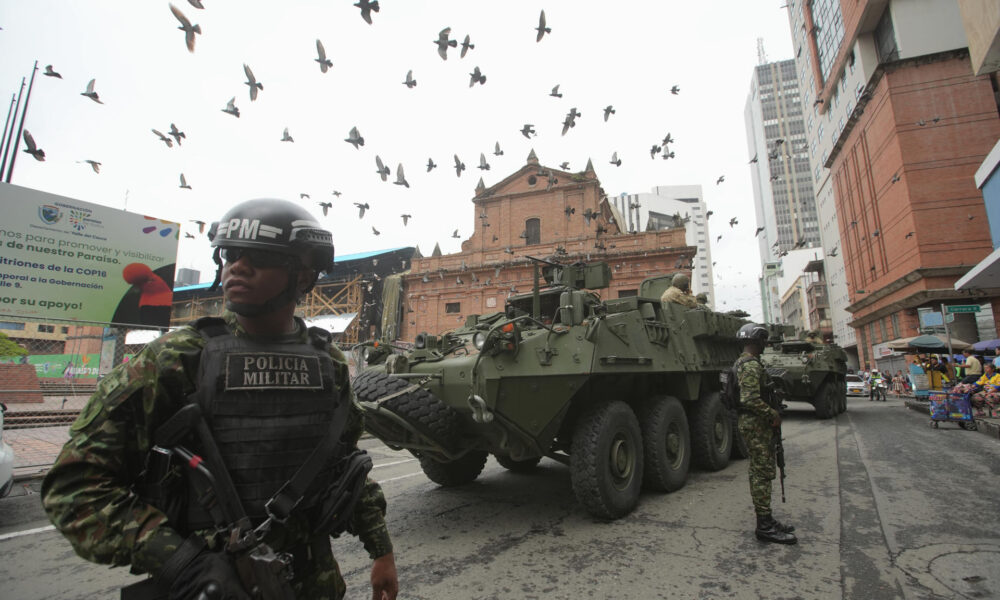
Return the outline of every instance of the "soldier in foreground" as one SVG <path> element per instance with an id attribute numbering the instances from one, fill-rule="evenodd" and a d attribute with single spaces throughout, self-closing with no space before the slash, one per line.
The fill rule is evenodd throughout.
<path id="1" fill-rule="evenodd" d="M 343 598 L 346 588 L 332 553 L 330 536 L 349 530 L 359 537 L 374 562 L 371 573 L 374 600 L 395 600 L 398 586 L 392 547 L 384 520 L 385 500 L 379 485 L 366 476 L 372 461 L 356 447 L 364 424 L 350 388 L 346 360 L 323 330 L 309 329 L 294 313 L 296 303 L 313 287 L 320 273 L 333 268 L 333 238 L 307 211 L 288 201 L 254 199 L 236 206 L 209 230 L 226 306 L 221 318 L 204 318 L 152 341 L 135 357 L 106 376 L 71 429 L 71 436 L 43 483 L 42 500 L 49 517 L 84 559 L 116 566 L 131 565 L 131 572 L 152 577 L 123 589 L 123 599 Z"/>
<path id="2" fill-rule="evenodd" d="M 743 352 L 734 365 L 739 387 L 738 428 L 746 443 L 749 451 L 749 474 L 750 492 L 756 515 L 756 536 L 760 541 L 785 544 L 796 544 L 797 538 L 793 535 L 794 527 L 784 525 L 773 518 L 771 510 L 772 483 L 776 475 L 775 436 L 780 434 L 781 419 L 777 403 L 770 390 L 769 377 L 760 359 L 769 336 L 767 329 L 754 323 L 746 323 L 737 333 L 737 337 L 745 342 Z"/>
<path id="3" fill-rule="evenodd" d="M 697 300 L 690 294 L 689 287 L 689 277 L 682 273 L 673 277 L 671 285 L 661 296 L 661 301 L 665 303 L 670 302 L 676 303 L 690 308 L 694 308 L 698 307 Z"/>

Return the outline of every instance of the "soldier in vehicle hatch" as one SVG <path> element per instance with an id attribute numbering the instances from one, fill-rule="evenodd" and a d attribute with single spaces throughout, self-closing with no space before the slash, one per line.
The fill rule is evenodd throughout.
<path id="1" fill-rule="evenodd" d="M 367 477 L 372 460 L 356 447 L 363 426 L 361 410 L 353 403 L 346 359 L 323 330 L 308 327 L 294 313 L 296 304 L 333 265 L 333 238 L 308 211 L 288 201 L 261 199 L 239 203 L 212 225 L 209 235 L 218 267 L 213 288 L 221 282 L 226 306 L 221 318 L 206 317 L 162 336 L 104 378 L 71 430 L 71 436 L 43 483 L 42 501 L 49 518 L 84 559 L 116 566 L 131 565 L 131 572 L 151 576 L 122 590 L 123 599 L 343 598 L 346 587 L 331 549 L 331 537 L 347 530 L 358 536 L 374 562 L 370 573 L 374 599 L 394 600 L 399 590 L 392 545 L 384 519 L 386 503 L 379 485 Z"/>
<path id="2" fill-rule="evenodd" d="M 690 280 L 687 275 L 681 273 L 673 277 L 671 285 L 661 296 L 661 301 L 665 303 L 670 302 L 676 303 L 689 308 L 696 308 L 698 305 L 694 297 L 690 294 L 689 287 Z"/>
<path id="3" fill-rule="evenodd" d="M 756 516 L 755 534 L 758 540 L 771 543 L 796 544 L 797 538 L 793 535 L 794 527 L 782 524 L 773 518 L 771 508 L 772 482 L 776 476 L 775 436 L 780 437 L 781 418 L 777 401 L 770 390 L 769 376 L 760 359 L 769 336 L 766 327 L 748 322 L 736 334 L 744 343 L 743 352 L 734 365 L 739 389 L 738 428 L 746 443 L 749 453 L 749 479 L 751 496 Z"/>

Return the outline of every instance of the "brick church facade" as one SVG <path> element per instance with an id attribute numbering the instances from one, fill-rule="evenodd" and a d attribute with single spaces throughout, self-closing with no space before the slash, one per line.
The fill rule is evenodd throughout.
<path id="1" fill-rule="evenodd" d="M 584 171 L 573 173 L 541 165 L 533 150 L 523 167 L 489 188 L 480 180 L 471 208 L 476 216 L 474 233 L 461 244 L 461 252 L 447 255 L 413 258 L 410 272 L 403 277 L 398 339 L 411 342 L 419 332 L 439 333 L 461 326 L 469 315 L 502 311 L 509 295 L 531 292 L 533 281 L 533 257 L 564 264 L 580 261 L 607 261 L 613 277 L 609 288 L 595 291 L 605 299 L 635 295 L 642 280 L 653 275 L 681 272 L 689 274 L 696 247 L 687 245 L 684 227 L 625 234 L 619 226 L 622 217 L 607 199 L 590 161 Z"/>

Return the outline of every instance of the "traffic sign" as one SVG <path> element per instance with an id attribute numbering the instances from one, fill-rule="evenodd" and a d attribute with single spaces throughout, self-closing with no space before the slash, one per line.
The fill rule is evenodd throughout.
<path id="1" fill-rule="evenodd" d="M 945 307 L 946 313 L 977 313 L 981 311 L 981 307 L 978 305 L 950 305 Z"/>

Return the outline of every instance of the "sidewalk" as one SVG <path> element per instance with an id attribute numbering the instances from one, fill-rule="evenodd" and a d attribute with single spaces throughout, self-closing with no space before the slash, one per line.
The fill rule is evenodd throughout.
<path id="1" fill-rule="evenodd" d="M 4 439 L 14 450 L 15 454 L 14 475 L 15 481 L 43 476 L 54 462 L 62 447 L 69 438 L 69 425 L 22 429 L 4 430 Z"/>
<path id="2" fill-rule="evenodd" d="M 976 430 L 996 440 L 1000 441 L 1000 418 L 992 417 L 975 417 Z M 904 395 L 905 401 L 905 406 L 909 409 L 928 415 L 929 419 L 930 410 L 928 401 L 909 396 Z"/>

